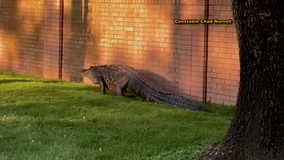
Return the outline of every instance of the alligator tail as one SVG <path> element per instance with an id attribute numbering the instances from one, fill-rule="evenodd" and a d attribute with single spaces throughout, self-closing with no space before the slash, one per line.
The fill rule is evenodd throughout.
<path id="1" fill-rule="evenodd" d="M 162 91 L 159 89 L 155 87 L 150 87 L 147 85 L 145 85 L 145 82 L 135 78 L 130 80 L 130 87 L 129 85 L 130 90 L 144 99 L 145 99 L 148 101 L 154 102 L 158 102 L 167 103 L 175 107 L 176 107 L 189 110 L 204 112 L 206 112 L 210 113 L 210 112 L 206 110 L 198 104 L 198 102 L 182 96 L 177 95 L 167 92 Z"/>
<path id="2" fill-rule="evenodd" d="M 198 102 L 185 97 L 173 94 L 160 92 L 158 93 L 152 94 L 153 100 L 155 99 L 157 101 L 164 102 L 172 105 L 179 108 L 190 110 L 204 112 L 210 112 L 204 109 L 204 108 L 200 106 Z"/>

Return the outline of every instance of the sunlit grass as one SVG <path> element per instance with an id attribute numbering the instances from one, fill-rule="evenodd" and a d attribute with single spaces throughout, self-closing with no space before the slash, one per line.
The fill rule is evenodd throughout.
<path id="1" fill-rule="evenodd" d="M 118 97 L 108 91 L 108 95 L 103 95 L 98 88 L 76 83 L 68 83 L 56 81 L 51 81 L 30 77 L 8 73 L 0 72 L 0 160 L 49 160 L 53 159 L 66 160 L 93 160 L 106 160 L 110 159 L 121 160 L 138 160 L 142 159 L 153 160 L 173 160 L 194 159 L 205 148 L 211 144 L 222 139 L 225 134 L 231 120 L 233 112 L 232 108 L 222 107 L 217 108 L 212 105 L 206 106 L 217 113 L 215 114 L 210 114 L 186 111 L 179 109 L 172 108 L 167 105 L 161 105 L 145 102 L 136 97 Z"/>

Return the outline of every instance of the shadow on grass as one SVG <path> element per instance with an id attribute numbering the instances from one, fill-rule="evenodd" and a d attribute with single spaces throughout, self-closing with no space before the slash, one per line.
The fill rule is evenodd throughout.
<path id="1" fill-rule="evenodd" d="M 42 80 L 43 81 L 39 80 L 33 80 L 19 79 L 2 79 L 1 81 L 0 79 L 0 84 L 11 83 L 26 82 L 35 82 L 50 83 L 62 83 L 62 81 L 55 80 L 51 80 L 47 81 L 46 79 L 46 81 Z"/>
<path id="2" fill-rule="evenodd" d="M 2 79 L 1 81 L 0 79 L 0 84 L 9 83 L 23 82 L 35 82 L 33 80 L 19 79 Z"/>
<path id="3" fill-rule="evenodd" d="M 64 81 L 56 80 L 48 80 L 32 79 L 22 79 L 16 78 L 12 78 L 10 79 L 0 79 L 0 84 L 8 83 L 12 83 L 25 82 L 35 82 L 50 83 L 61 83 Z"/>

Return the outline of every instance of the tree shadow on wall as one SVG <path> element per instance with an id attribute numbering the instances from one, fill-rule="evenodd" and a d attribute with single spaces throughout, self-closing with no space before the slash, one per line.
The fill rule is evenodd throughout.
<path id="1" fill-rule="evenodd" d="M 18 39 L 13 40 L 11 39 L 15 36 L 19 34 L 20 22 L 16 14 L 18 9 L 17 6 L 18 0 L 8 1 L 4 0 L 0 0 L 0 8 L 1 6 L 0 12 L 1 16 L 0 17 L 0 30 L 3 30 L 4 32 L 1 38 L 2 38 L 3 41 L 7 41 L 6 42 L 4 46 L 3 43 L 4 42 L 0 42 L 3 46 L 2 46 L 1 50 L 6 53 L 1 53 L 1 60 L 2 62 L 4 58 L 5 59 L 9 62 L 6 64 L 2 64 L 1 68 L 5 70 L 12 70 L 13 66 L 12 62 L 10 61 L 16 60 L 19 58 L 19 54 L 16 52 L 15 48 L 11 48 L 10 44 L 12 41 L 12 43 L 16 41 Z"/>
<path id="2" fill-rule="evenodd" d="M 66 15 L 64 16 L 64 20 L 68 19 L 67 24 L 65 20 L 64 26 L 65 25 L 64 29 L 65 28 L 70 27 L 71 30 L 70 33 L 65 31 L 64 33 L 65 37 L 70 37 L 64 39 L 63 60 L 63 76 L 64 80 L 66 80 L 76 82 L 82 82 L 83 78 L 80 74 L 80 72 L 79 72 L 84 65 L 85 64 L 86 50 L 87 43 L 94 40 L 91 34 L 90 33 L 88 26 L 88 15 L 90 11 L 90 9 L 88 6 L 89 0 L 72 0 L 70 11 L 70 15 Z"/>
<path id="3" fill-rule="evenodd" d="M 177 48 L 182 44 L 178 44 L 177 41 L 179 38 L 178 32 L 181 28 L 181 26 L 174 24 L 170 24 L 170 28 L 171 30 L 169 34 L 170 42 L 167 42 L 169 46 L 167 47 L 160 47 L 154 43 L 149 43 L 150 47 L 145 54 L 147 55 L 146 60 L 148 61 L 141 62 L 145 65 L 151 65 L 154 69 L 158 69 L 162 72 L 166 73 L 168 79 L 154 72 L 149 68 L 148 70 L 140 70 L 141 74 L 147 79 L 153 83 L 158 85 L 158 87 L 164 89 L 162 90 L 168 91 L 173 93 L 190 97 L 189 91 L 180 90 L 179 82 L 181 78 L 184 79 L 190 79 L 190 76 L 185 77 L 179 73 L 179 69 L 181 65 L 179 62 L 180 60 L 179 51 L 178 53 Z M 180 13 L 181 7 L 180 0 L 177 0 L 173 6 L 171 16 L 172 19 L 181 19 Z M 190 27 L 189 25 L 184 25 L 182 26 Z M 169 49 L 166 53 L 165 49 Z M 185 44 L 188 46 L 191 44 Z M 165 64 L 169 62 L 171 64 Z"/>
<path id="4" fill-rule="evenodd" d="M 4 70 L 16 71 L 21 73 L 30 74 L 41 76 L 42 74 L 42 67 L 43 53 L 43 41 L 42 37 L 41 32 L 43 25 L 43 2 L 37 2 L 30 0 L 21 1 L 17 0 L 8 1 L 4 0 L 0 0 L 0 7 L 2 8 L 0 11 L 1 16 L 0 19 L 0 30 L 4 31 L 2 37 L 5 42 L 2 49 L 3 53 L 1 53 L 2 57 L 0 58 L 6 59 L 6 63 L 1 66 Z M 33 9 L 36 8 L 36 10 Z"/>

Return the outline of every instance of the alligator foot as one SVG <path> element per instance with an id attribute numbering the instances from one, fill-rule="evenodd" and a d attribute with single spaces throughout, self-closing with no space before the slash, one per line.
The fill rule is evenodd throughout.
<path id="1" fill-rule="evenodd" d="M 120 97 L 124 96 L 123 90 L 119 87 L 116 87 L 116 92 L 117 96 L 121 96 Z"/>
<path id="2" fill-rule="evenodd" d="M 106 86 L 102 78 L 98 78 L 98 83 L 101 90 L 103 94 L 106 94 L 106 89 L 105 91 Z"/>

